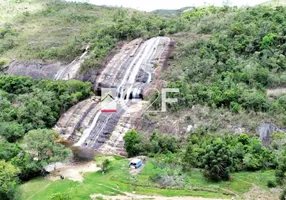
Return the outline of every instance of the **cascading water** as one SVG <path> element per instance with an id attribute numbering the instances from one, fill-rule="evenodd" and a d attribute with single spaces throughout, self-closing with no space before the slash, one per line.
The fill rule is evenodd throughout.
<path id="1" fill-rule="evenodd" d="M 123 99 L 127 107 L 131 106 L 132 102 L 128 99 L 142 97 L 143 89 L 152 81 L 154 70 L 154 64 L 160 60 L 164 51 L 167 47 L 166 45 L 170 43 L 170 38 L 164 37 L 155 37 L 144 42 L 140 39 L 136 39 L 125 45 L 124 45 L 119 53 L 115 55 L 98 77 L 96 84 L 98 89 L 102 87 L 107 88 L 116 88 L 118 97 L 110 103 L 117 103 Z M 111 134 L 118 123 L 121 117 L 126 112 L 120 104 L 117 107 L 116 113 L 102 113 L 99 101 L 95 102 L 91 100 L 87 100 L 81 107 L 87 107 L 87 110 L 74 111 L 78 109 L 75 105 L 71 110 L 59 120 L 57 127 L 64 137 L 73 142 L 75 146 L 88 147 L 86 148 L 97 150 L 110 139 Z"/>
<path id="2" fill-rule="evenodd" d="M 78 71 L 80 67 L 80 65 L 83 61 L 86 56 L 87 56 L 89 47 L 88 45 L 85 49 L 83 54 L 78 58 L 74 60 L 69 64 L 57 72 L 57 73 L 54 78 L 54 80 L 67 80 L 75 78 Z"/>

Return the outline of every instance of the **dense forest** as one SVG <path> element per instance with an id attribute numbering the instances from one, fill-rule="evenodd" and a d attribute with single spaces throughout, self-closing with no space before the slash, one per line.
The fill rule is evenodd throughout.
<path id="1" fill-rule="evenodd" d="M 263 146 L 263 145 L 259 139 L 243 134 L 238 136 L 228 135 L 217 136 L 202 128 L 199 128 L 187 138 L 175 138 L 175 137 L 155 132 L 148 138 L 139 133 L 134 130 L 127 132 L 125 136 L 125 146 L 129 156 L 132 157 L 140 155 L 146 155 L 150 157 L 154 157 L 157 162 L 164 164 L 170 168 L 179 169 L 183 171 L 191 173 L 194 168 L 199 168 L 204 170 L 203 175 L 211 181 L 223 181 L 230 180 L 231 176 L 231 172 L 246 171 L 255 171 L 264 169 L 276 169 L 276 181 L 272 180 L 268 180 L 269 187 L 273 187 L 277 184 L 283 184 L 284 182 L 285 165 L 284 161 L 286 157 L 284 143 L 280 142 L 285 138 L 284 133 L 275 133 L 272 137 L 273 141 L 271 146 L 267 148 Z M 158 174 L 157 179 L 164 178 Z"/>
<path id="2" fill-rule="evenodd" d="M 51 129 L 56 123 L 61 114 L 65 112 L 67 109 L 81 100 L 87 98 L 92 94 L 90 83 L 84 83 L 76 80 L 66 81 L 38 80 L 34 80 L 28 77 L 14 76 L 10 76 L 0 75 L 0 138 L 0 159 L 1 161 L 0 166 L 1 170 L 0 175 L 1 184 L 0 189 L 0 199 L 12 198 L 14 190 L 19 181 L 25 181 L 44 173 L 44 167 L 50 163 L 65 160 L 71 154 L 70 150 L 66 148 L 62 145 L 56 142 L 59 134 Z"/>

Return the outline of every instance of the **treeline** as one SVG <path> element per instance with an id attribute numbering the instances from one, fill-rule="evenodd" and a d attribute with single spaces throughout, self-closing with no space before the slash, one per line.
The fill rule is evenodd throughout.
<path id="1" fill-rule="evenodd" d="M 87 17 L 86 15 L 80 12 L 72 13 L 72 15 L 66 12 L 65 18 L 67 14 L 76 21 L 80 21 L 84 24 L 90 24 L 91 20 L 94 20 L 95 24 L 91 24 L 91 28 L 78 37 L 71 40 L 60 48 L 50 48 L 38 53 L 39 57 L 43 59 L 69 59 L 72 55 L 74 57 L 80 54 L 83 42 L 84 44 L 90 43 L 90 51 L 88 59 L 86 59 L 82 65 L 82 72 L 84 72 L 91 68 L 100 67 L 103 59 L 112 48 L 114 48 L 118 41 L 129 40 L 140 37 L 147 38 L 158 36 L 163 36 L 166 34 L 172 34 L 183 30 L 186 24 L 178 18 L 168 18 L 149 13 L 145 13 L 131 9 L 121 8 L 112 8 L 102 7 L 100 8 L 92 5 L 79 3 L 69 3 L 60 0 L 47 3 L 47 10 L 42 11 L 41 15 L 43 14 L 47 16 L 54 15 L 59 12 L 65 12 L 67 6 L 79 11 L 83 9 L 86 13 L 88 11 L 101 13 L 101 19 L 104 23 L 97 24 L 98 16 Z"/>
<path id="2" fill-rule="evenodd" d="M 212 34 L 211 38 L 207 40 L 191 41 L 179 47 L 176 54 L 174 64 L 180 72 L 182 76 L 173 76 L 170 74 L 171 81 L 167 87 L 180 88 L 180 94 L 172 95 L 179 98 L 179 105 L 172 104 L 172 108 L 176 110 L 191 106 L 195 104 L 204 104 L 214 107 L 225 107 L 237 112 L 243 109 L 249 111 L 259 111 L 277 113 L 285 113 L 286 104 L 285 100 L 286 98 L 285 94 L 280 96 L 273 100 L 269 100 L 266 94 L 266 88 L 282 87 L 286 85 L 286 76 L 285 72 L 286 66 L 286 54 L 285 47 L 286 43 L 285 32 L 285 21 L 286 7 L 278 7 L 274 9 L 265 7 L 258 7 L 242 9 L 225 7 L 221 8 L 209 7 L 211 8 L 204 8 L 184 13 L 183 17 L 187 19 L 190 27 L 194 27 L 197 33 Z M 208 29 L 204 29 L 204 21 L 208 24 Z M 209 19 L 212 23 L 207 23 Z"/>
<path id="3" fill-rule="evenodd" d="M 228 135 L 216 136 L 210 133 L 205 128 L 198 128 L 195 132 L 191 133 L 187 138 L 176 138 L 172 136 L 155 132 L 148 138 L 144 137 L 139 133 L 134 130 L 127 132 L 124 138 L 126 151 L 130 157 L 141 155 L 146 155 L 150 157 L 154 157 L 157 163 L 166 163 L 180 168 L 185 172 L 191 172 L 193 168 L 198 168 L 203 169 L 203 174 L 208 180 L 215 181 L 223 181 L 230 180 L 231 176 L 231 172 L 248 171 L 253 171 L 265 169 L 276 169 L 276 173 L 277 181 L 269 180 L 269 186 L 273 187 L 277 184 L 281 184 L 285 182 L 285 146 L 285 142 L 280 143 L 285 137 L 284 133 L 275 133 L 272 139 L 275 141 L 268 149 L 257 139 L 244 134 L 236 136 Z"/>
<path id="4" fill-rule="evenodd" d="M 64 146 L 56 142 L 59 133 L 49 129 L 53 127 L 60 116 L 64 112 L 70 107 L 79 101 L 87 98 L 92 94 L 90 83 L 84 83 L 76 80 L 64 81 L 42 80 L 34 80 L 30 77 L 14 76 L 9 76 L 1 75 L 0 78 L 0 170 L 0 199 L 13 199 L 15 188 L 19 182 L 28 180 L 44 172 L 43 168 L 50 163 L 65 160 L 70 154 L 70 150 L 65 148 Z"/>
<path id="5" fill-rule="evenodd" d="M 0 30 L 0 54 L 6 56 L 6 54 L 13 52 L 21 58 L 49 60 L 60 60 L 65 62 L 69 62 L 81 54 L 85 46 L 90 45 L 89 54 L 89 58 L 84 61 L 81 72 L 85 72 L 89 69 L 101 66 L 103 60 L 109 51 L 116 46 L 117 42 L 140 37 L 147 38 L 156 36 L 175 33 L 183 30 L 185 26 L 184 20 L 179 17 L 165 17 L 156 15 L 151 13 L 141 12 L 134 9 L 118 8 L 112 8 L 85 3 L 73 2 L 67 2 L 63 0 L 49 0 L 42 3 L 42 9 L 34 13 L 27 12 L 26 14 L 18 13 L 21 20 L 10 23 L 6 23 Z M 38 26 L 38 31 L 32 34 L 26 27 L 30 26 L 31 21 Z M 24 30 L 19 30 L 19 26 L 24 27 Z M 15 4 L 20 3 L 22 2 L 15 2 Z"/>
<path id="6" fill-rule="evenodd" d="M 141 37 L 145 38 L 149 38 L 157 36 L 163 36 L 167 34 L 173 34 L 178 32 L 184 30 L 185 26 L 184 22 L 178 18 L 166 18 L 152 14 L 144 13 L 138 11 L 121 8 L 114 11 L 113 15 L 112 20 L 108 26 L 103 27 L 94 29 L 86 36 L 85 40 L 89 41 L 91 45 L 91 51 L 88 59 L 85 60 L 82 66 L 82 71 L 86 71 L 90 68 L 97 67 L 101 66 L 101 62 L 107 54 L 115 45 L 119 41 L 130 40 Z"/>

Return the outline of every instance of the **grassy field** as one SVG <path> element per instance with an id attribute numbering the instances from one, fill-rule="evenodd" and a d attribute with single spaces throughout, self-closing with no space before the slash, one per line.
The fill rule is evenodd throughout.
<path id="1" fill-rule="evenodd" d="M 67 61 L 72 60 L 78 53 L 78 56 L 81 52 L 74 52 L 74 49 L 79 49 L 86 45 L 88 41 L 87 39 L 85 42 L 83 38 L 91 37 L 88 34 L 97 28 L 107 26 L 112 22 L 114 10 L 100 7 L 93 6 L 88 4 L 72 3 L 66 3 L 58 1 L 53 2 L 46 0 L 42 1 L 38 0 L 5 0 L 0 2 L 1 13 L 0 36 L 3 31 L 4 37 L 0 39 L 0 50 L 4 49 L 1 56 L 10 59 L 25 59 L 54 58 L 60 58 Z M 56 52 L 61 55 L 52 55 L 55 53 L 54 49 L 60 49 Z"/>
<path id="2" fill-rule="evenodd" d="M 204 179 L 200 170 L 194 169 L 191 174 L 185 175 L 185 185 L 180 188 L 163 188 L 158 184 L 151 181 L 150 177 L 154 176 L 156 173 L 160 173 L 164 174 L 166 169 L 160 168 L 151 161 L 148 160 L 143 170 L 137 175 L 130 175 L 128 168 L 128 160 L 117 157 L 111 159 L 111 165 L 107 173 L 103 175 L 99 172 L 85 174 L 83 183 L 67 180 L 51 181 L 44 178 L 37 178 L 21 185 L 18 189 L 16 199 L 20 200 L 39 199 L 43 200 L 48 199 L 52 194 L 62 192 L 68 193 L 73 200 L 88 199 L 91 194 L 101 194 L 110 196 L 117 195 L 124 195 L 124 192 L 131 192 L 136 191 L 136 194 L 168 196 L 198 196 L 208 198 L 230 198 L 236 194 L 237 198 L 240 198 L 242 194 L 246 193 L 254 186 L 258 187 L 262 190 L 268 191 L 267 185 L 267 181 L 274 179 L 274 171 L 245 172 L 235 173 L 233 175 L 232 181 L 227 182 L 211 183 Z M 103 157 L 96 158 L 96 162 L 98 163 L 102 162 Z M 119 184 L 119 190 L 116 189 Z"/>

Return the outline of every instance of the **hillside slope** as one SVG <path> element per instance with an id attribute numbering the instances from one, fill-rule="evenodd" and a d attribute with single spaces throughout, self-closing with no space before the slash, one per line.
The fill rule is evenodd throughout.
<path id="1" fill-rule="evenodd" d="M 4 20 L 1 25 L 0 34 L 0 53 L 2 58 L 9 61 L 14 60 L 37 60 L 43 63 L 49 63 L 57 61 L 69 62 L 81 54 L 83 49 L 89 44 L 89 56 L 82 65 L 83 71 L 101 66 L 102 61 L 109 51 L 115 46 L 116 42 L 139 37 L 148 38 L 153 36 L 162 35 L 179 31 L 179 27 L 174 22 L 166 18 L 159 17 L 153 14 L 148 14 L 130 9 L 100 7 L 85 3 L 74 3 L 57 0 L 47 0 L 43 1 L 37 0 L 22 0 L 20 1 L 8 0 L 1 2 L 1 7 L 7 8 L 1 16 Z"/>

